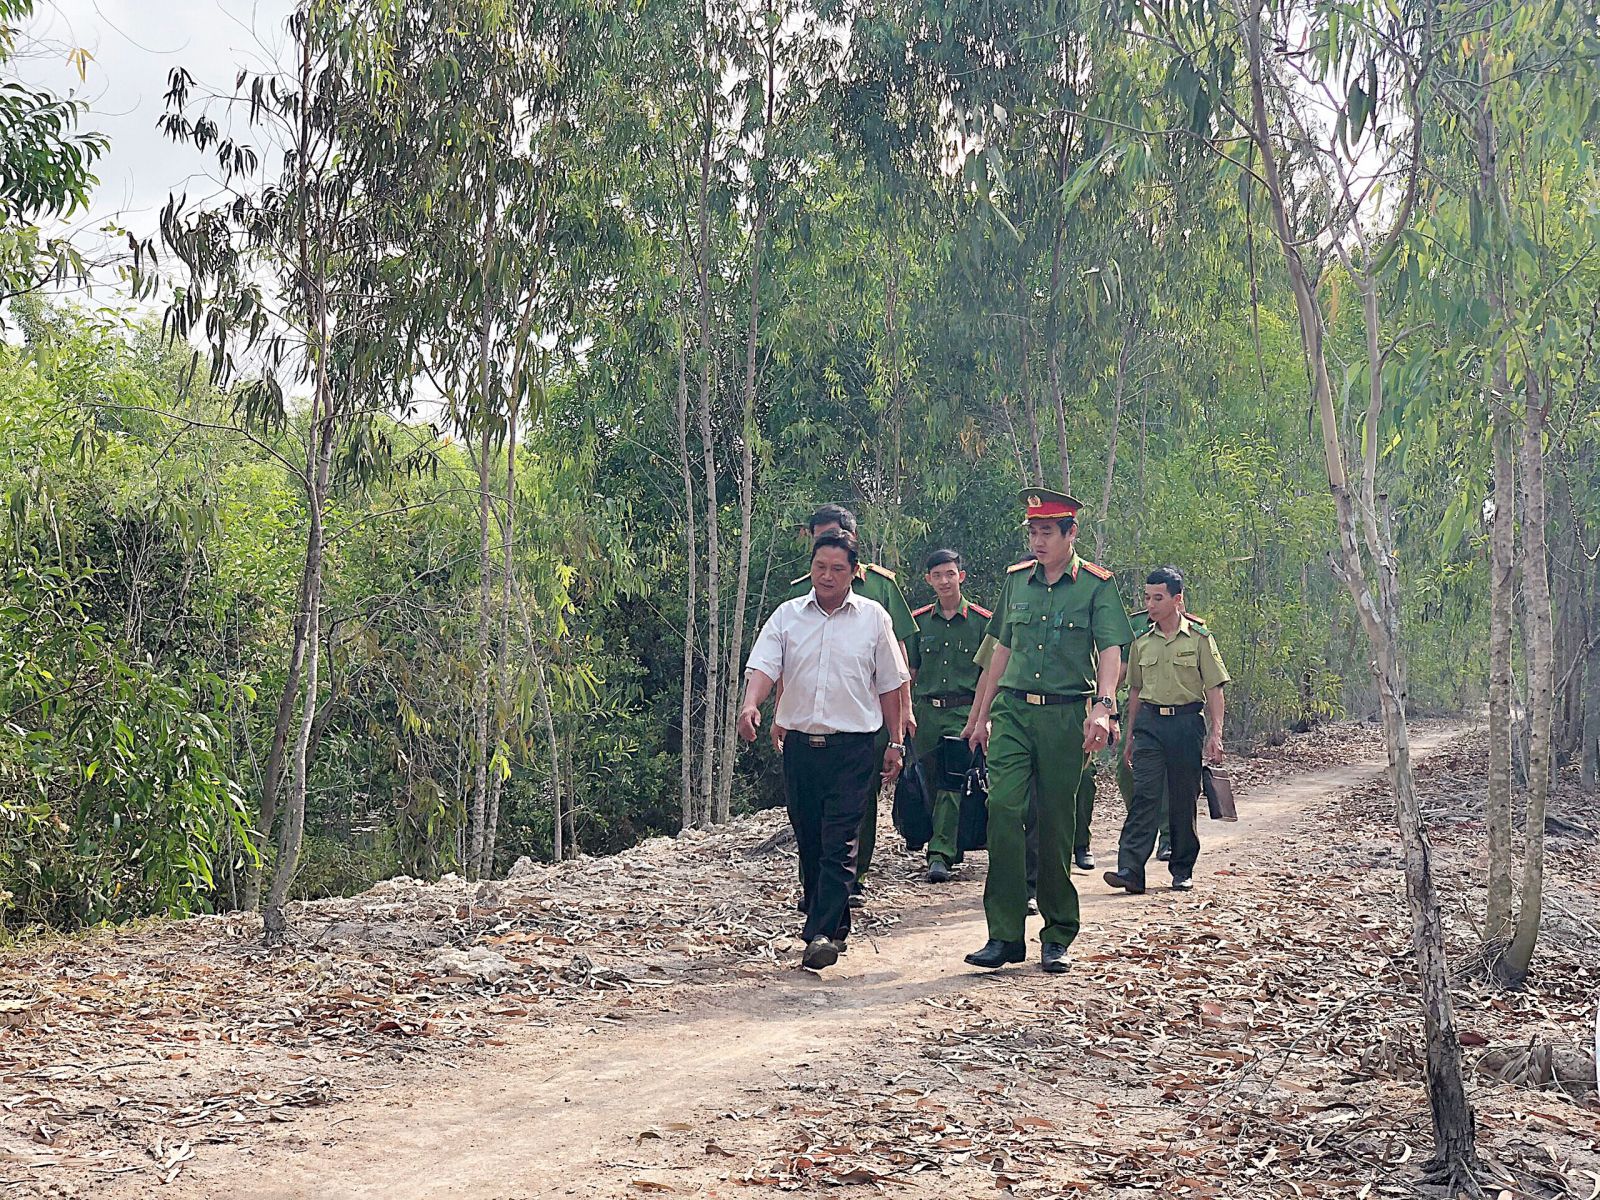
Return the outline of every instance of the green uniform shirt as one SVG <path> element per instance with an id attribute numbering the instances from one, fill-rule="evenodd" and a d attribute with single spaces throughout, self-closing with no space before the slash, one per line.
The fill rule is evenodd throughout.
<path id="1" fill-rule="evenodd" d="M 883 606 L 889 614 L 894 634 L 897 640 L 909 644 L 917 629 L 917 624 L 892 572 L 876 564 L 859 564 L 852 585 L 854 592 Z M 808 573 L 791 582 L 789 593 L 784 597 L 785 601 L 804 597 L 812 588 L 811 577 Z"/>
<path id="2" fill-rule="evenodd" d="M 1065 572 L 1054 584 L 1046 583 L 1043 568 L 1033 561 L 1011 567 L 989 631 L 1012 653 L 998 686 L 1025 691 L 1076 696 L 1093 696 L 1096 686 L 1096 654 L 1099 650 L 1130 645 L 1133 634 L 1110 572 L 1074 555 Z"/>
<path id="3" fill-rule="evenodd" d="M 909 666 L 917 673 L 912 689 L 915 697 L 948 695 L 975 692 L 981 669 L 974 656 L 985 636 L 985 629 L 993 613 L 964 599 L 962 606 L 953 617 L 946 619 L 937 603 L 917 610 L 912 614 L 917 623 L 917 632 L 905 642 Z"/>
<path id="4" fill-rule="evenodd" d="M 1128 685 L 1140 691 L 1141 702 L 1165 706 L 1174 706 L 1203 701 L 1208 689 L 1227 683 L 1230 678 L 1211 635 L 1205 628 L 1185 615 L 1181 617 L 1177 631 L 1168 639 L 1153 625 L 1134 642 L 1130 656 Z"/>

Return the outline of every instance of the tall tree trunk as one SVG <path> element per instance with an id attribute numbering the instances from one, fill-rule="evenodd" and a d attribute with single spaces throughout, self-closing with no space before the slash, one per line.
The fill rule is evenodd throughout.
<path id="1" fill-rule="evenodd" d="M 509 659 L 510 624 L 513 599 L 517 424 L 519 417 L 519 402 L 514 391 L 509 399 L 506 435 L 506 461 L 504 518 L 501 524 L 502 556 L 501 575 L 501 606 L 495 674 L 497 685 L 496 715 L 494 724 L 496 746 L 507 741 L 506 726 L 511 708 L 511 673 Z M 493 878 L 500 805 L 506 779 L 506 771 L 496 771 L 491 781 L 481 874 Z"/>
<path id="2" fill-rule="evenodd" d="M 693 734 L 695 667 L 698 632 L 698 583 L 699 575 L 696 500 L 688 431 L 689 396 L 687 370 L 686 321 L 679 320 L 677 349 L 677 430 L 680 472 L 683 491 L 683 532 L 685 547 L 685 612 L 682 672 L 680 782 L 681 786 L 681 828 L 689 828 L 697 823 L 694 784 L 696 756 Z"/>
<path id="3" fill-rule="evenodd" d="M 703 459 L 705 498 L 707 579 L 706 587 L 707 631 L 705 660 L 706 674 L 701 776 L 697 810 L 698 823 L 708 823 L 712 817 L 721 683 L 719 513 L 715 445 L 712 419 L 712 391 L 713 369 L 711 299 L 709 275 L 710 235 L 709 191 L 714 114 L 714 82 L 708 64 L 704 64 L 705 74 L 703 101 L 704 106 L 697 208 L 698 231 L 697 268 L 699 336 L 699 388 L 698 419 Z M 710 53 L 709 14 L 706 10 L 703 46 Z"/>
<path id="4" fill-rule="evenodd" d="M 1021 371 L 1024 406 L 1027 419 L 1032 470 L 1030 482 L 1042 486 L 1044 478 L 1042 463 L 1042 441 L 1039 421 L 1037 400 L 1034 393 L 1031 367 L 1032 351 L 1031 338 L 1025 325 L 1021 339 L 1022 367 Z M 1026 320 L 1026 307 L 1024 307 L 1024 320 Z"/>
<path id="5" fill-rule="evenodd" d="M 476 739 L 466 868 L 469 878 L 478 878 L 482 872 L 487 818 L 488 772 L 492 693 L 492 645 L 491 454 L 493 442 L 490 396 L 493 250 L 497 212 L 497 194 L 491 177 L 480 255 L 483 274 L 478 353 L 477 420 L 479 424 L 479 581 L 475 710 Z"/>
<path id="6" fill-rule="evenodd" d="M 1251 105 L 1251 135 L 1262 161 L 1262 181 L 1271 206 L 1274 231 L 1285 261 L 1297 309 L 1337 519 L 1340 549 L 1335 568 L 1354 602 L 1372 648 L 1405 867 L 1405 878 L 1424 1019 L 1426 1080 L 1435 1142 L 1429 1171 L 1452 1182 L 1476 1176 L 1475 1119 L 1465 1091 L 1458 1036 L 1455 1028 L 1441 915 L 1432 875 L 1431 852 L 1414 786 L 1405 709 L 1406 684 L 1398 624 L 1398 592 L 1392 548 L 1386 544 L 1386 525 L 1373 513 L 1366 514 L 1368 539 L 1377 531 L 1378 596 L 1374 598 L 1358 538 L 1357 519 L 1345 472 L 1338 419 L 1325 356 L 1323 319 L 1300 253 L 1300 238 L 1290 221 L 1265 94 L 1267 69 L 1263 51 L 1262 0 L 1242 0 L 1241 25 L 1245 34 Z M 1381 359 L 1371 357 L 1369 328 L 1369 370 L 1374 388 L 1381 388 Z M 1372 480 L 1366 479 L 1364 491 L 1373 492 Z"/>
<path id="7" fill-rule="evenodd" d="M 756 419 L 756 383 L 758 362 L 763 240 L 767 221 L 767 200 L 763 188 L 768 179 L 765 157 L 772 126 L 775 80 L 776 39 L 779 26 L 769 2 L 765 7 L 766 102 L 762 132 L 762 159 L 756 166 L 756 192 L 751 232 L 750 267 L 744 384 L 742 400 L 741 464 L 739 477 L 740 535 L 735 597 L 731 618 L 719 779 L 712 818 L 715 823 L 727 822 L 730 815 L 737 746 L 737 715 L 742 674 L 744 626 L 749 593 L 754 495 L 754 445 L 759 432 Z"/>
<path id="8" fill-rule="evenodd" d="M 1483 937 L 1490 942 L 1501 942 L 1511 932 L 1513 879 L 1511 823 L 1512 653 L 1512 604 L 1515 587 L 1515 507 L 1516 485 L 1506 353 L 1502 347 L 1495 352 L 1488 400 L 1494 461 L 1493 514 L 1490 520 L 1490 578 L 1488 786 L 1485 816 L 1488 858 L 1487 896 Z M 1499 214 L 1501 208 L 1495 131 L 1489 105 L 1488 35 L 1486 30 L 1478 49 L 1479 84 L 1475 127 L 1475 146 L 1478 168 L 1478 199 L 1483 211 Z M 1494 256 L 1488 275 L 1488 304 L 1497 326 L 1505 320 L 1505 304 L 1498 256 Z"/>
<path id="9" fill-rule="evenodd" d="M 1582 747 L 1580 759 L 1580 776 L 1582 787 L 1593 796 L 1600 788 L 1600 559 L 1593 564 L 1585 630 L 1587 638 L 1582 726 Z"/>
<path id="10" fill-rule="evenodd" d="M 1527 625 L 1530 654 L 1528 673 L 1529 731 L 1524 861 L 1515 929 L 1503 959 L 1496 964 L 1496 976 L 1508 985 L 1519 986 L 1526 979 L 1538 942 L 1541 921 L 1545 847 L 1545 823 L 1551 775 L 1551 739 L 1554 692 L 1553 624 L 1546 538 L 1546 489 L 1543 440 L 1547 413 L 1541 379 L 1529 373 L 1525 395 L 1522 454 L 1524 621 Z"/>
<path id="11" fill-rule="evenodd" d="M 1124 326 L 1114 379 L 1113 410 L 1111 421 L 1101 500 L 1097 516 L 1095 539 L 1095 559 L 1103 563 L 1105 537 L 1109 523 L 1109 509 L 1115 476 L 1121 417 L 1124 401 L 1126 378 L 1134 344 L 1133 325 L 1128 321 Z"/>

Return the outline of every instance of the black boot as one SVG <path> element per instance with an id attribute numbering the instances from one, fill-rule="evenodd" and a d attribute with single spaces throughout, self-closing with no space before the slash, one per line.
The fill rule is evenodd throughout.
<path id="1" fill-rule="evenodd" d="M 1042 944 L 1041 959 L 1041 966 L 1045 972 L 1055 974 L 1066 973 L 1069 968 L 1068 947 L 1057 943 L 1046 942 Z"/>
<path id="2" fill-rule="evenodd" d="M 997 968 L 1008 963 L 1021 963 L 1026 957 L 1025 943 L 1021 941 L 1003 941 L 991 938 L 979 951 L 966 955 L 964 961 L 971 965 L 989 969 Z"/>

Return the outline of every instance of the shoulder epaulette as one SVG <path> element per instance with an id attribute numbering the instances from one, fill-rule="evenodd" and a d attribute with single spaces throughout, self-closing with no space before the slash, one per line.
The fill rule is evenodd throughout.
<path id="1" fill-rule="evenodd" d="M 911 615 L 915 618 L 926 614 L 933 610 L 934 605 L 931 603 L 913 611 Z"/>
<path id="2" fill-rule="evenodd" d="M 1092 562 L 1085 560 L 1081 560 L 1081 566 L 1092 575 L 1103 580 L 1109 580 L 1113 579 L 1113 572 Z"/>
<path id="3" fill-rule="evenodd" d="M 867 570 L 874 572 L 891 580 L 895 580 L 896 577 L 894 572 L 875 563 L 868 563 Z"/>
<path id="4" fill-rule="evenodd" d="M 791 580 L 789 586 L 793 587 L 805 582 L 809 582 L 811 578 L 809 572 L 806 574 Z"/>
<path id="5" fill-rule="evenodd" d="M 1035 565 L 1036 560 L 1032 559 L 1028 559 L 1011 565 L 1007 569 L 1008 574 L 1031 568 Z"/>
<path id="6" fill-rule="evenodd" d="M 969 607 L 986 619 L 993 618 L 993 612 L 975 603 L 969 602 Z"/>
<path id="7" fill-rule="evenodd" d="M 1203 618 L 1190 614 L 1185 614 L 1192 630 L 1197 633 L 1204 636 L 1210 636 L 1209 630 L 1206 626 Z"/>

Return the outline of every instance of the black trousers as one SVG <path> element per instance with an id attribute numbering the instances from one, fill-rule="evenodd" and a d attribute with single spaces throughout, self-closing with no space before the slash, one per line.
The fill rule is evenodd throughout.
<path id="1" fill-rule="evenodd" d="M 788 814 L 796 836 L 807 916 L 802 935 L 807 942 L 819 935 L 842 941 L 850 932 L 849 892 L 855 877 L 860 822 L 869 798 L 879 785 L 880 757 L 875 751 L 874 733 L 828 735 L 826 746 L 812 746 L 806 734 L 790 730 L 784 740 L 783 758 Z"/>
<path id="2" fill-rule="evenodd" d="M 1132 755 L 1133 796 L 1119 841 L 1118 874 L 1142 885 L 1145 879 L 1145 865 L 1156 841 L 1162 797 L 1166 794 L 1172 855 L 1168 866 L 1174 880 L 1191 877 L 1200 849 L 1196 825 L 1197 802 L 1201 787 L 1202 756 L 1206 731 L 1205 714 L 1198 712 L 1163 717 L 1141 707 L 1135 728 Z"/>

